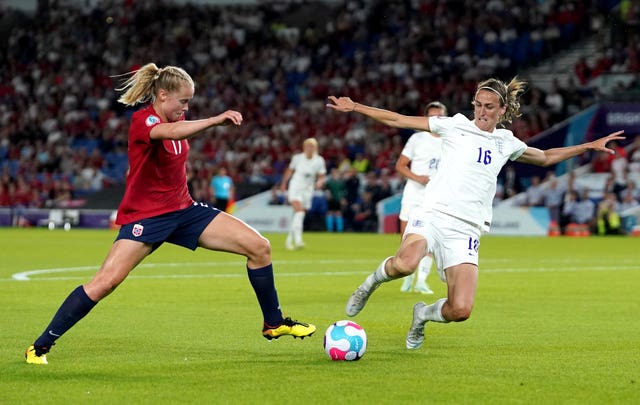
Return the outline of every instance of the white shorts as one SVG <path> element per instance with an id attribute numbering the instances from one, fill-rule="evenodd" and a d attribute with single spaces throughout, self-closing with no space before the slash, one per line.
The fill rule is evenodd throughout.
<path id="1" fill-rule="evenodd" d="M 420 201 L 415 199 L 407 198 L 406 199 L 404 195 L 401 200 L 401 207 L 399 215 L 399 219 L 402 221 L 408 221 L 412 210 L 414 210 L 420 203 Z"/>
<path id="2" fill-rule="evenodd" d="M 300 202 L 303 207 L 308 211 L 311 207 L 313 195 L 313 188 L 306 189 L 295 187 L 297 188 L 290 188 L 288 191 L 288 202 L 296 201 Z"/>
<path id="3" fill-rule="evenodd" d="M 427 244 L 427 252 L 433 254 L 438 272 L 442 281 L 446 282 L 445 269 L 463 263 L 471 263 L 477 266 L 481 231 L 479 227 L 468 222 L 444 213 L 435 210 L 423 211 L 414 210 L 409 220 L 403 237 L 409 234 L 417 234 L 425 237 Z"/>

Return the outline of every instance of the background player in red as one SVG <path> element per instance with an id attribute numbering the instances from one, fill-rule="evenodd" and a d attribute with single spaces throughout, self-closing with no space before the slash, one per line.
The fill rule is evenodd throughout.
<path id="1" fill-rule="evenodd" d="M 207 249 L 235 253 L 247 257 L 248 276 L 262 310 L 264 319 L 263 334 L 268 340 L 285 335 L 304 338 L 315 332 L 316 326 L 295 321 L 282 316 L 274 283 L 269 241 L 252 228 L 240 220 L 205 204 L 194 202 L 187 190 L 186 164 L 189 147 L 188 139 L 214 126 L 242 124 L 242 116 L 238 111 L 228 110 L 219 115 L 199 120 L 185 120 L 185 114 L 194 95 L 194 81 L 182 68 L 171 66 L 160 68 L 151 63 L 132 73 L 119 90 L 124 92 L 118 102 L 131 106 L 141 103 L 151 102 L 133 114 L 129 134 L 129 170 L 125 194 L 118 210 L 117 223 L 123 226 L 102 265 L 91 281 L 78 287 L 67 297 L 41 336 L 26 350 L 27 363 L 47 364 L 46 354 L 57 339 L 81 319 L 103 298 L 113 291 L 144 258 L 166 241 L 194 250 L 199 246 Z"/>

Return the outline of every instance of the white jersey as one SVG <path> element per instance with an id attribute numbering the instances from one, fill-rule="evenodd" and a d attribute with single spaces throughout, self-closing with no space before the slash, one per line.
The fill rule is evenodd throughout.
<path id="1" fill-rule="evenodd" d="M 515 137 L 510 130 L 496 129 L 492 132 L 487 132 L 478 128 L 473 121 L 458 113 L 453 117 L 429 117 L 429 127 L 432 132 L 437 134 L 442 138 L 441 163 L 438 171 L 425 188 L 422 207 L 437 210 L 475 224 L 484 231 L 489 231 L 492 218 L 492 203 L 495 193 L 498 174 L 508 159 L 515 160 L 525 152 L 527 145 Z"/>
<path id="2" fill-rule="evenodd" d="M 401 154 L 410 160 L 410 168 L 412 172 L 418 175 L 425 175 L 431 177 L 435 174 L 438 169 L 440 160 L 442 140 L 438 137 L 432 135 L 428 132 L 423 131 L 415 133 L 410 137 L 402 151 Z M 425 186 L 411 179 L 407 179 L 403 194 L 403 199 L 415 199 L 421 197 L 421 193 Z"/>
<path id="3" fill-rule="evenodd" d="M 289 183 L 289 190 L 309 190 L 313 191 L 317 176 L 326 174 L 325 159 L 316 154 L 310 159 L 307 158 L 304 153 L 298 153 L 293 156 L 289 166 L 289 168 L 294 171 Z"/>

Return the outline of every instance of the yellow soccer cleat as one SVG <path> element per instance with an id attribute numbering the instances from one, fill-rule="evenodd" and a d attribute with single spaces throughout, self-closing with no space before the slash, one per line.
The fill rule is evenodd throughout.
<path id="1" fill-rule="evenodd" d="M 271 327 L 266 324 L 265 323 L 262 332 L 264 337 L 269 340 L 277 339 L 281 336 L 290 335 L 294 337 L 303 339 L 306 337 L 310 336 L 317 330 L 314 324 L 308 324 L 296 321 L 288 317 L 285 317 L 281 325 L 275 327 Z"/>
<path id="2" fill-rule="evenodd" d="M 44 365 L 48 364 L 46 356 L 44 353 L 39 356 L 36 353 L 36 351 L 34 345 L 30 345 L 32 346 L 29 346 L 25 353 L 26 362 L 30 364 L 33 364 Z"/>

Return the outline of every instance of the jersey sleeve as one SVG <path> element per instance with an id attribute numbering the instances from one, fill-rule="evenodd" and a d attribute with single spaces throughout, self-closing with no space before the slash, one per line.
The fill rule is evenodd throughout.
<path id="1" fill-rule="evenodd" d="M 151 142 L 150 133 L 152 128 L 161 123 L 161 119 L 151 112 L 145 109 L 138 112 L 132 117 L 130 132 L 130 141 L 136 142 L 147 143 L 147 144 Z"/>
<path id="2" fill-rule="evenodd" d="M 509 157 L 510 160 L 513 161 L 517 160 L 526 150 L 529 146 L 517 138 L 512 134 L 511 135 L 511 153 Z"/>
<path id="3" fill-rule="evenodd" d="M 410 160 L 414 160 L 414 155 L 416 136 L 414 133 L 408 140 L 406 144 L 400 154 L 406 157 Z"/>
<path id="4" fill-rule="evenodd" d="M 298 166 L 299 155 L 297 154 L 293 155 L 293 156 L 289 165 L 289 169 L 294 170 L 296 170 L 297 164 Z"/>
<path id="5" fill-rule="evenodd" d="M 324 157 L 318 156 L 319 158 L 319 166 L 317 174 L 320 175 L 326 175 L 327 171 L 326 170 L 326 165 Z"/>
<path id="6" fill-rule="evenodd" d="M 468 120 L 463 114 L 457 114 L 453 117 L 439 116 L 435 116 L 429 117 L 429 126 L 430 132 L 439 136 L 443 138 L 452 135 L 450 129 L 454 127 L 458 122 L 463 123 Z"/>

